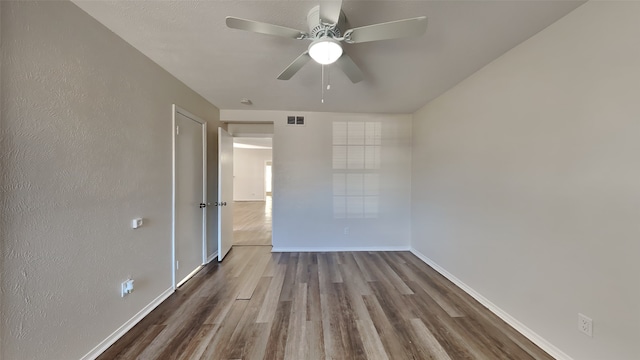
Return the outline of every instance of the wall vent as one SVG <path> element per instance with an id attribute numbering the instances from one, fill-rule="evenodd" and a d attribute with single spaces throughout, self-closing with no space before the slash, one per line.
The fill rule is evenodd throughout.
<path id="1" fill-rule="evenodd" d="M 294 126 L 304 126 L 305 122 L 304 116 L 287 116 L 287 125 Z"/>

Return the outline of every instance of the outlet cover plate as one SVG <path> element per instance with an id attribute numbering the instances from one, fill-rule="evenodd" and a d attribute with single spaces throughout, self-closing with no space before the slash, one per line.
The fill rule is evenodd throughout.
<path id="1" fill-rule="evenodd" d="M 583 314 L 579 313 L 578 316 L 578 330 L 588 336 L 591 337 L 593 336 L 593 320 Z"/>

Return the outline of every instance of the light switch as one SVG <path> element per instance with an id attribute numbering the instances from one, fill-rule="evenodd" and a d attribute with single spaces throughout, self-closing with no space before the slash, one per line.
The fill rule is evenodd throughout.
<path id="1" fill-rule="evenodd" d="M 141 218 L 137 218 L 132 220 L 132 228 L 135 229 L 136 229 L 142 226 L 143 224 L 143 219 Z"/>

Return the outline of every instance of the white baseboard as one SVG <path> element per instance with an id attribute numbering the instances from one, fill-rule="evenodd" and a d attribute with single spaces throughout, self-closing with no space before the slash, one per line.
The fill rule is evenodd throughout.
<path id="1" fill-rule="evenodd" d="M 274 247 L 272 248 L 272 252 L 347 252 L 376 251 L 376 252 L 383 251 L 411 251 L 410 247 L 406 246 L 393 246 L 371 247 L 305 247 L 301 248 L 283 247 Z"/>
<path id="2" fill-rule="evenodd" d="M 565 353 L 536 333 L 523 324 L 515 318 L 503 310 L 469 286 L 444 269 L 432 260 L 414 248 L 409 250 L 417 257 L 460 288 L 520 333 L 557 360 L 573 360 L 570 356 Z"/>
<path id="3" fill-rule="evenodd" d="M 181 286 L 189 280 L 196 274 L 204 267 L 204 265 L 200 265 L 186 276 L 186 277 L 176 284 L 176 288 Z"/>
<path id="4" fill-rule="evenodd" d="M 215 251 L 214 253 L 208 256 L 207 260 L 207 264 L 214 260 L 218 255 L 218 251 Z"/>
<path id="5" fill-rule="evenodd" d="M 81 358 L 81 360 L 94 360 L 125 334 L 139 322 L 154 309 L 175 292 L 172 286 L 161 294 L 126 322 L 99 344 L 91 350 L 91 351 Z"/>

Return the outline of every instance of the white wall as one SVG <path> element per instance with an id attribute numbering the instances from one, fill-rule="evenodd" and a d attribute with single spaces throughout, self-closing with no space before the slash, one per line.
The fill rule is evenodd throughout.
<path id="1" fill-rule="evenodd" d="M 0 357 L 4 360 L 29 359 L 79 359 L 158 296 L 171 288 L 171 176 L 172 102 L 208 121 L 211 132 L 216 133 L 219 111 L 70 2 L 9 2 L 1 1 L 2 30 L 0 154 L 0 243 L 2 311 L 0 325 L 2 336 Z M 125 298 L 120 297 L 119 284 L 130 276 L 135 279 L 135 292 Z M 136 217 L 144 217 L 146 226 L 137 230 L 130 230 L 130 221 Z M 209 193 L 215 194 L 215 166 L 210 167 Z M 215 165 L 216 137 L 210 137 L 210 160 Z"/>
<path id="2" fill-rule="evenodd" d="M 228 132 L 235 137 L 272 137 L 273 133 L 273 124 L 257 123 L 250 123 L 246 124 L 242 123 L 229 123 L 227 127 L 228 127 Z M 221 112 L 222 115 L 222 109 Z"/>
<path id="3" fill-rule="evenodd" d="M 265 200 L 265 162 L 272 160 L 272 149 L 245 149 L 236 147 L 234 150 L 234 176 L 233 189 L 235 201 L 261 201 Z"/>
<path id="4" fill-rule="evenodd" d="M 414 114 L 412 198 L 413 247 L 574 359 L 587 360 L 631 360 L 640 357 L 640 229 L 638 218 L 640 211 L 640 42 L 640 2 L 589 2 L 492 63 Z M 576 331 L 579 311 L 594 319 L 593 339 Z"/>
<path id="5" fill-rule="evenodd" d="M 411 115 L 386 115 L 267 111 L 241 111 L 225 110 L 220 112 L 222 120 L 269 121 L 274 123 L 273 152 L 273 240 L 274 250 L 408 249 L 410 240 L 410 175 L 411 153 Z M 305 126 L 286 126 L 286 115 L 305 116 Z M 351 144 L 345 145 L 347 131 L 345 126 L 351 126 Z M 364 133 L 356 132 L 359 127 L 368 127 Z M 351 169 L 342 168 L 348 158 Z M 357 145 L 367 137 L 366 145 Z M 365 169 L 356 169 L 364 164 Z M 361 151 L 367 151 L 366 157 Z"/>

